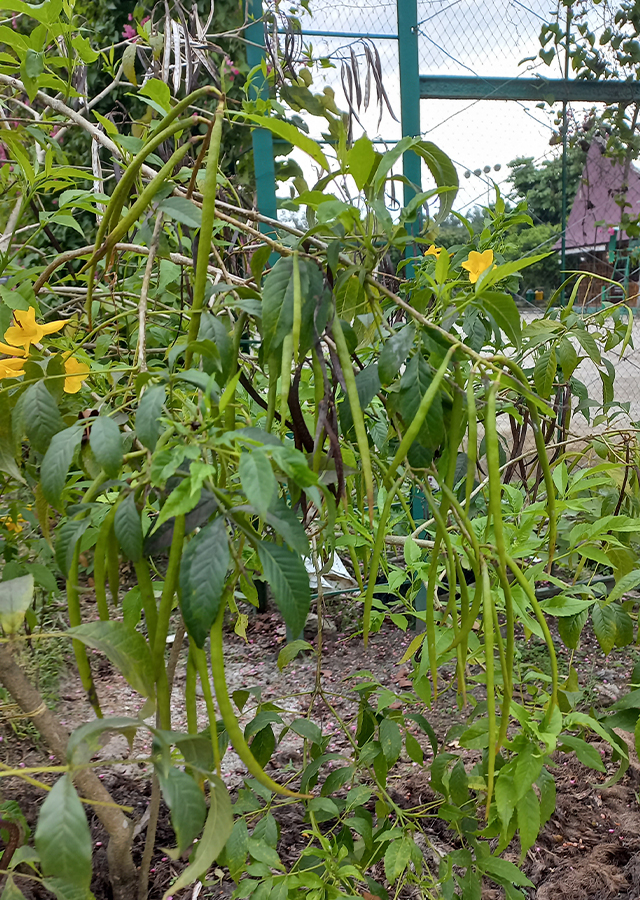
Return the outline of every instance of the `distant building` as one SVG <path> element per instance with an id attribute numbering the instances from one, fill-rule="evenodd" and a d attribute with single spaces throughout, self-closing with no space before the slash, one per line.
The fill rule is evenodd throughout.
<path id="1" fill-rule="evenodd" d="M 640 250 L 638 239 L 631 240 L 620 225 L 623 208 L 626 213 L 640 215 L 640 172 L 631 165 L 626 173 L 624 165 L 604 155 L 604 145 L 596 139 L 590 146 L 577 193 L 568 219 L 566 233 L 566 269 L 588 272 L 619 282 L 621 287 L 611 285 L 598 279 L 584 279 L 580 286 L 576 305 L 600 306 L 602 302 L 618 302 L 624 299 L 632 306 L 638 306 L 639 280 L 637 255 Z M 554 248 L 560 251 L 561 243 L 559 239 Z M 624 195 L 624 208 L 620 203 Z"/>

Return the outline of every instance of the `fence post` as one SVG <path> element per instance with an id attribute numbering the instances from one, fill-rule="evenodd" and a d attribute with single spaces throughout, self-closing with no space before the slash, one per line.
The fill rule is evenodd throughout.
<path id="1" fill-rule="evenodd" d="M 401 101 L 401 118 L 402 136 L 421 137 L 420 121 L 420 82 L 419 73 L 417 0 L 397 0 L 398 42 Z M 403 157 L 403 173 L 410 183 L 402 187 L 405 207 L 421 188 L 421 159 L 414 151 L 407 151 Z M 413 235 L 418 235 L 420 228 L 420 216 L 415 222 L 407 226 Z M 407 247 L 407 255 L 416 255 L 415 248 Z M 411 275 L 408 266 L 406 274 Z"/>
<path id="2" fill-rule="evenodd" d="M 275 172 L 273 142 L 271 132 L 265 129 L 252 128 L 252 142 L 254 157 L 254 169 L 258 212 L 267 217 L 277 220 L 277 204 L 275 190 Z M 251 22 L 245 30 L 247 61 L 250 68 L 260 66 L 265 56 L 265 47 L 262 0 L 249 0 L 248 9 Z M 266 80 L 261 73 L 254 77 L 250 94 L 252 99 L 268 99 L 269 88 Z M 273 234 L 273 230 L 265 223 L 260 223 L 260 231 Z"/>

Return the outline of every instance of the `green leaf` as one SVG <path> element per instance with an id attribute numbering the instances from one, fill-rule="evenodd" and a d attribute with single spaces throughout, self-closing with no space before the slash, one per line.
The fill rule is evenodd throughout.
<path id="1" fill-rule="evenodd" d="M 519 311 L 514 300 L 509 294 L 482 290 L 481 295 L 481 303 L 483 310 L 490 314 L 500 329 L 504 332 L 515 347 L 519 348 L 521 344 L 522 333 L 521 328 L 521 319 Z"/>
<path id="2" fill-rule="evenodd" d="M 364 187 L 368 182 L 377 159 L 377 154 L 370 139 L 365 134 L 356 141 L 346 155 L 346 160 L 349 172 L 353 178 L 359 191 L 362 191 Z"/>
<path id="3" fill-rule="evenodd" d="M 65 579 L 68 577 L 75 549 L 78 542 L 91 523 L 91 519 L 87 517 L 79 520 L 69 520 L 57 528 L 55 553 L 58 566 Z"/>
<path id="4" fill-rule="evenodd" d="M 421 353 L 416 353 L 408 363 L 400 381 L 400 389 L 397 395 L 397 408 L 406 426 L 412 422 L 417 412 L 423 397 L 427 391 L 433 379 L 432 369 L 424 358 Z M 426 448 L 433 449 L 440 446 L 444 437 L 444 425 L 442 405 L 442 391 L 434 398 L 417 440 Z"/>
<path id="5" fill-rule="evenodd" d="M 257 285 L 260 285 L 265 268 L 272 252 L 271 248 L 268 244 L 264 244 L 257 247 L 251 254 L 250 266 L 252 274 Z"/>
<path id="6" fill-rule="evenodd" d="M 293 636 L 302 634 L 309 610 L 311 599 L 308 574 L 300 557 L 286 548 L 263 540 L 257 547 L 265 578 L 271 588 L 275 602 Z"/>
<path id="7" fill-rule="evenodd" d="M 299 718 L 293 721 L 290 726 L 291 730 L 300 736 L 311 741 L 313 743 L 320 744 L 322 739 L 322 732 L 318 725 L 308 719 Z"/>
<path id="8" fill-rule="evenodd" d="M 538 778 L 542 767 L 543 760 L 536 747 L 532 744 L 528 744 L 518 755 L 516 763 L 514 780 L 516 801 L 520 800 L 524 794 Z"/>
<path id="9" fill-rule="evenodd" d="M 412 851 L 414 843 L 411 839 L 404 837 L 405 838 L 392 840 L 389 844 L 384 856 L 384 866 L 386 878 L 390 884 L 393 884 L 404 871 L 411 860 Z"/>
<path id="10" fill-rule="evenodd" d="M 59 593 L 58 585 L 55 577 L 50 567 L 41 563 L 23 563 L 25 570 L 33 576 L 35 584 L 41 587 L 46 591 L 50 593 Z"/>
<path id="11" fill-rule="evenodd" d="M 147 388 L 140 401 L 135 420 L 135 431 L 142 444 L 150 450 L 154 449 L 161 431 L 160 418 L 166 394 L 164 386 L 156 385 Z"/>
<path id="12" fill-rule="evenodd" d="M 500 772 L 495 785 L 495 800 L 498 813 L 501 823 L 501 835 L 506 834 L 508 828 L 515 809 L 515 805 L 516 797 L 513 776 L 505 772 Z"/>
<path id="13" fill-rule="evenodd" d="M 119 426 L 113 419 L 107 416 L 100 416 L 92 421 L 90 436 L 90 445 L 96 460 L 110 478 L 116 478 L 122 466 L 123 458 L 123 450 L 122 437 Z"/>
<path id="14" fill-rule="evenodd" d="M 580 329 L 576 329 L 572 334 L 578 341 L 591 360 L 595 364 L 600 365 L 602 361 L 599 349 L 593 336 L 590 332 Z"/>
<path id="15" fill-rule="evenodd" d="M 615 645 L 617 629 L 615 608 L 608 606 L 602 607 L 596 604 L 592 609 L 591 614 L 593 629 L 599 644 L 605 655 L 609 654 Z"/>
<path id="16" fill-rule="evenodd" d="M 81 765 L 87 763 L 100 748 L 102 744 L 100 739 L 108 732 L 117 732 L 125 735 L 131 749 L 137 729 L 143 726 L 142 720 L 126 717 L 112 717 L 104 719 L 96 718 L 74 730 L 69 739 L 66 750 L 67 761 L 72 765 Z"/>
<path id="17" fill-rule="evenodd" d="M 200 228 L 202 224 L 202 210 L 189 200 L 184 197 L 172 197 L 165 198 L 157 208 L 171 219 L 195 229 Z"/>
<path id="18" fill-rule="evenodd" d="M 13 876 L 9 875 L 3 891 L 0 896 L 0 900 L 25 900 L 25 896 L 20 889 L 15 883 Z"/>
<path id="19" fill-rule="evenodd" d="M 36 80 L 44 72 L 44 56 L 42 52 L 38 52 L 28 47 L 24 64 L 24 72 L 28 78 Z"/>
<path id="20" fill-rule="evenodd" d="M 424 754 L 421 746 L 415 737 L 408 731 L 405 733 L 405 745 L 407 754 L 412 761 L 419 765 L 422 765 L 424 760 Z"/>
<path id="21" fill-rule="evenodd" d="M 405 543 L 404 542 L 403 553 L 405 562 L 408 567 L 414 566 L 421 558 L 422 552 L 413 538 L 409 536 Z"/>
<path id="22" fill-rule="evenodd" d="M 220 516 L 204 528 L 193 538 L 189 542 L 182 558 L 180 570 L 180 604 L 185 626 L 198 647 L 202 648 L 218 613 L 226 579 L 230 556 L 228 535 L 224 518 Z"/>
<path id="23" fill-rule="evenodd" d="M 75 424 L 53 435 L 41 466 L 41 482 L 43 494 L 52 506 L 59 508 L 62 493 L 70 466 L 76 451 L 82 439 L 83 427 Z"/>
<path id="24" fill-rule="evenodd" d="M 179 855 L 184 853 L 191 845 L 202 829 L 207 815 L 206 803 L 201 789 L 192 777 L 185 772 L 173 767 L 169 768 L 168 772 L 164 773 L 161 766 L 157 766 L 156 771 L 164 799 L 171 813 L 171 821 L 176 837 Z"/>
<path id="25" fill-rule="evenodd" d="M 156 102 L 167 113 L 171 110 L 171 95 L 169 87 L 161 79 L 155 78 L 151 78 L 140 88 L 139 95 L 143 97 L 148 97 Z"/>
<path id="26" fill-rule="evenodd" d="M 326 158 L 319 144 L 300 130 L 294 125 L 275 118 L 271 116 L 249 115 L 245 114 L 245 118 L 259 127 L 267 129 L 305 152 L 326 171 L 329 172 L 329 166 Z"/>
<path id="27" fill-rule="evenodd" d="M 276 479 L 269 459 L 265 453 L 258 449 L 247 452 L 243 452 L 240 457 L 239 471 L 242 487 L 249 502 L 258 512 L 263 519 L 276 497 L 278 488 Z"/>
<path id="28" fill-rule="evenodd" d="M 135 69 L 135 63 L 137 55 L 137 49 L 135 43 L 128 43 L 125 47 L 122 57 L 122 67 L 125 77 L 134 85 L 138 85 Z"/>
<path id="29" fill-rule="evenodd" d="M 156 534 L 161 525 L 178 515 L 182 515 L 188 513 L 196 507 L 200 500 L 202 491 L 201 484 L 189 477 L 183 479 L 180 483 L 171 493 L 163 505 L 157 518 L 154 525 L 154 532 Z"/>
<path id="30" fill-rule="evenodd" d="M 582 764 L 598 771 L 605 772 L 606 770 L 600 754 L 596 748 L 577 736 L 565 734 L 561 734 L 558 739 L 559 745 L 565 745 L 574 750 L 578 759 Z"/>
<path id="31" fill-rule="evenodd" d="M 520 860 L 523 861 L 527 852 L 534 843 L 538 835 L 540 828 L 540 804 L 537 796 L 533 789 L 529 788 L 517 804 L 517 819 L 520 838 L 521 852 Z"/>
<path id="32" fill-rule="evenodd" d="M 330 772 L 322 786 L 321 791 L 321 796 L 328 796 L 340 790 L 349 782 L 353 779 L 354 771 L 354 766 L 346 766 Z"/>
<path id="33" fill-rule="evenodd" d="M 451 210 L 455 199 L 459 182 L 456 168 L 449 157 L 433 143 L 407 136 L 403 138 L 390 150 L 384 154 L 376 170 L 374 181 L 374 193 L 379 194 L 394 163 L 408 150 L 412 150 L 419 155 L 426 164 L 439 188 L 453 188 L 442 192 L 440 198 L 440 208 L 433 220 L 436 224 L 444 220 Z"/>
<path id="34" fill-rule="evenodd" d="M 248 850 L 252 858 L 257 861 L 263 863 L 271 868 L 275 868 L 284 871 L 284 867 L 276 850 L 270 846 L 263 840 L 250 837 L 248 841 Z"/>
<path id="35" fill-rule="evenodd" d="M 189 370 L 176 373 L 176 378 L 191 384 L 199 389 L 214 402 L 217 402 L 219 398 L 219 393 L 215 379 L 215 373 L 209 375 L 207 372 L 194 369 Z M 211 355 L 202 353 L 203 348 L 208 347 L 209 342 L 193 342 L 189 347 L 196 352 L 201 352 L 204 358 Z"/>
<path id="36" fill-rule="evenodd" d="M 287 504 L 284 499 L 278 496 L 265 515 L 265 520 L 284 540 L 293 551 L 301 555 L 308 555 L 309 549 L 309 542 L 305 531 L 295 512 Z"/>
<path id="37" fill-rule="evenodd" d="M 293 311 L 294 307 L 293 296 L 293 257 L 281 257 L 276 262 L 265 278 L 262 291 L 262 330 L 264 355 L 268 358 L 272 353 L 276 353 L 282 345 L 285 336 L 291 333 L 293 325 Z M 305 270 L 300 266 L 301 291 L 304 290 L 303 278 Z"/>
<path id="38" fill-rule="evenodd" d="M 246 859 L 248 852 L 248 843 L 249 839 L 247 825 L 245 819 L 239 818 L 235 823 L 225 846 L 225 861 L 232 879 L 237 883 L 245 869 Z"/>
<path id="39" fill-rule="evenodd" d="M 272 725 L 267 726 L 258 731 L 250 745 L 251 752 L 255 759 L 263 769 L 270 760 L 276 747 L 276 740 Z"/>
<path id="40" fill-rule="evenodd" d="M 47 796 L 41 808 L 34 838 L 43 873 L 46 877 L 60 879 L 63 883 L 88 891 L 91 879 L 92 840 L 84 810 L 69 775 L 65 774 L 56 783 Z"/>
<path id="41" fill-rule="evenodd" d="M 64 428 L 64 424 L 55 401 L 43 381 L 39 381 L 29 387 L 21 399 L 20 407 L 26 435 L 36 451 L 45 454 L 53 436 Z"/>
<path id="42" fill-rule="evenodd" d="M 356 785 L 347 792 L 345 799 L 346 807 L 345 805 L 346 812 L 357 807 L 366 805 L 370 799 L 373 793 L 373 789 L 364 785 Z"/>
<path id="43" fill-rule="evenodd" d="M 625 593 L 635 589 L 640 583 L 640 569 L 635 569 L 619 579 L 611 590 L 607 598 L 607 605 L 623 597 Z"/>
<path id="44" fill-rule="evenodd" d="M 0 625 L 4 632 L 8 635 L 17 633 L 23 622 L 25 614 L 32 602 L 34 591 L 34 579 L 32 573 L 20 577 L 0 582 Z"/>
<path id="45" fill-rule="evenodd" d="M 632 643 L 634 639 L 634 623 L 632 619 L 626 611 L 620 605 L 616 604 L 613 608 L 616 616 L 616 632 L 615 647 L 622 648 Z"/>
<path id="46" fill-rule="evenodd" d="M 355 381 L 360 406 L 363 412 L 379 391 L 381 386 L 378 374 L 378 363 L 373 363 L 356 374 Z M 347 434 L 353 427 L 353 418 L 350 401 L 346 396 L 339 405 L 340 426 L 343 434 Z"/>
<path id="47" fill-rule="evenodd" d="M 100 54 L 96 51 L 92 49 L 91 45 L 88 39 L 81 35 L 77 34 L 72 39 L 71 43 L 83 63 L 88 64 L 95 62 L 99 58 Z"/>
<path id="48" fill-rule="evenodd" d="M 564 380 L 568 381 L 573 374 L 579 363 L 579 357 L 572 343 L 566 337 L 562 337 L 557 346 L 557 351 L 558 361 L 562 369 Z"/>
<path id="49" fill-rule="evenodd" d="M 537 782 L 540 792 L 540 806 L 541 826 L 547 823 L 555 810 L 556 804 L 556 787 L 554 777 L 543 767 Z"/>
<path id="50" fill-rule="evenodd" d="M 20 482 L 24 484 L 24 479 L 19 469 L 15 459 L 15 443 L 13 434 L 12 411 L 12 405 L 8 393 L 6 392 L 0 394 L 0 470 Z"/>
<path id="51" fill-rule="evenodd" d="M 382 347 L 378 361 L 378 374 L 381 384 L 389 384 L 395 377 L 406 360 L 415 339 L 415 327 L 411 324 L 407 324 L 400 330 L 387 339 Z"/>
<path id="52" fill-rule="evenodd" d="M 168 732 L 169 737 L 184 758 L 185 764 L 199 770 L 203 773 L 211 774 L 214 764 L 214 759 L 211 738 L 211 729 L 208 725 L 203 732 L 196 734 L 183 734 L 172 732 Z M 222 735 L 221 727 L 224 724 L 218 721 L 217 726 L 219 740 Z"/>
<path id="53" fill-rule="evenodd" d="M 130 493 L 117 507 L 114 520 L 114 530 L 118 543 L 125 554 L 133 563 L 137 562 L 142 558 L 143 548 L 143 538 L 141 518 L 135 503 L 134 493 Z"/>
<path id="54" fill-rule="evenodd" d="M 555 380 L 557 368 L 557 361 L 555 349 L 551 348 L 543 352 L 536 361 L 534 368 L 534 382 L 536 390 L 541 397 L 545 399 L 550 396 Z"/>
<path id="55" fill-rule="evenodd" d="M 488 287 L 509 276 L 539 262 L 551 255 L 549 251 L 541 254 L 512 261 L 496 266 L 489 270 L 481 282 L 481 288 Z"/>
<path id="56" fill-rule="evenodd" d="M 468 778 L 463 761 L 459 758 L 451 771 L 449 778 L 449 792 L 452 802 L 457 806 L 461 806 L 468 801 L 469 797 L 468 784 Z"/>
<path id="57" fill-rule="evenodd" d="M 145 697 L 153 697 L 155 692 L 154 666 L 148 644 L 142 634 L 120 622 L 114 621 L 96 621 L 71 628 L 67 633 L 73 638 L 92 648 L 103 652 L 133 688 Z"/>
<path id="58" fill-rule="evenodd" d="M 209 810 L 202 835 L 189 864 L 182 872 L 176 881 L 172 883 L 163 896 L 163 900 L 175 894 L 205 874 L 224 847 L 233 829 L 233 813 L 227 789 L 221 780 L 213 775 L 210 779 L 210 801 Z"/>
<path id="59" fill-rule="evenodd" d="M 399 757 L 402 749 L 402 736 L 398 724 L 394 721 L 384 717 L 379 726 L 380 742 L 383 754 L 389 767 L 393 766 Z"/>
<path id="60" fill-rule="evenodd" d="M 515 864 L 507 860 L 492 856 L 488 856 L 477 861 L 478 868 L 485 872 L 490 877 L 502 884 L 505 882 L 518 886 L 534 887 L 533 883 L 527 877 Z"/>
<path id="61" fill-rule="evenodd" d="M 279 670 L 282 671 L 301 651 L 306 650 L 313 651 L 313 646 L 305 640 L 295 640 L 286 644 L 280 652 L 278 656 L 277 663 Z"/>

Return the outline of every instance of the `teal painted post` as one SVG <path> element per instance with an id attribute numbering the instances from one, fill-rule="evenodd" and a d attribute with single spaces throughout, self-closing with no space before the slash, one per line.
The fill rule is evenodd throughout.
<path id="1" fill-rule="evenodd" d="M 401 98 L 401 118 L 402 136 L 421 137 L 420 121 L 420 84 L 418 50 L 418 31 L 417 0 L 397 0 L 398 40 L 400 84 Z M 421 159 L 414 151 L 407 151 L 403 157 L 403 173 L 410 183 L 403 186 L 404 206 L 408 204 L 415 194 L 421 190 Z M 413 235 L 418 235 L 421 222 L 418 217 L 409 227 Z M 408 246 L 406 256 L 417 256 L 415 246 Z M 407 267 L 406 273 L 409 278 L 413 274 L 412 267 Z"/>
<path id="2" fill-rule="evenodd" d="M 415 598 L 414 603 L 415 611 L 425 613 L 427 605 L 427 596 L 425 583 L 423 582 Z M 421 633 L 425 631 L 426 625 L 425 621 L 422 618 L 414 617 L 414 629 L 417 633 Z"/>
<path id="3" fill-rule="evenodd" d="M 275 172 L 273 142 L 271 132 L 265 129 L 252 128 L 252 136 L 258 212 L 267 217 L 277 220 L 277 204 L 275 192 Z M 246 50 L 248 63 L 251 69 L 262 64 L 264 57 L 264 37 L 262 0 L 249 0 L 249 15 L 253 22 L 246 29 L 245 34 L 247 41 Z M 252 99 L 267 99 L 269 92 L 268 84 L 262 74 L 257 74 L 253 80 L 251 95 Z M 265 223 L 260 223 L 260 231 L 273 234 L 273 230 Z"/>

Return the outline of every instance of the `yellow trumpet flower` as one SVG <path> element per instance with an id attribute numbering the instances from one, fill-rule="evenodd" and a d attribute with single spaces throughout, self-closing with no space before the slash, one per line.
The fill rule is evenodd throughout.
<path id="1" fill-rule="evenodd" d="M 488 249 L 483 252 L 471 251 L 467 260 L 462 263 L 462 268 L 466 269 L 469 273 L 469 280 L 473 285 L 477 282 L 481 274 L 491 267 L 493 263 L 494 254 L 492 249 Z"/>
<path id="2" fill-rule="evenodd" d="M 80 391 L 83 382 L 88 376 L 91 368 L 85 363 L 78 360 L 73 357 L 70 357 L 65 360 L 64 364 L 67 375 L 64 382 L 64 392 L 72 394 Z"/>
<path id="3" fill-rule="evenodd" d="M 28 351 L 23 348 L 19 347 L 13 347 L 6 344 L 0 342 L 0 353 L 12 357 L 24 357 L 28 355 Z"/>
<path id="4" fill-rule="evenodd" d="M 432 244 L 424 253 L 424 256 L 434 256 L 437 260 L 443 249 Z"/>
<path id="5" fill-rule="evenodd" d="M 19 358 L 13 358 L 9 359 L 0 359 L 0 379 L 9 378 L 15 378 L 24 375 L 24 360 Z"/>
<path id="6" fill-rule="evenodd" d="M 32 306 L 27 310 L 14 310 L 14 324 L 8 328 L 4 335 L 4 341 L 13 347 L 21 347 L 28 351 L 30 345 L 40 343 L 44 335 L 54 333 L 62 329 L 68 320 L 57 320 L 44 324 L 40 324 L 35 321 L 35 311 Z"/>

